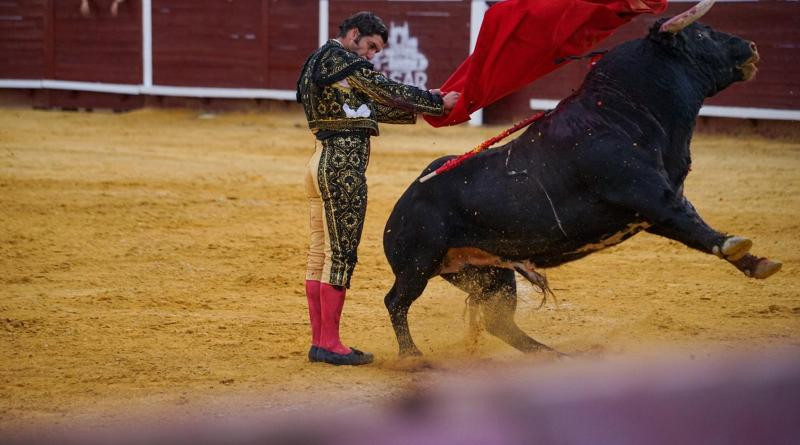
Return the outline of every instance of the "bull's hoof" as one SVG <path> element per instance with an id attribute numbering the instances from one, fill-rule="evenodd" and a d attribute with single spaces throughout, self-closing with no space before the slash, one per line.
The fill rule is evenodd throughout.
<path id="1" fill-rule="evenodd" d="M 721 248 L 714 247 L 714 253 L 730 261 L 735 261 L 740 259 L 749 251 L 752 246 L 752 241 L 746 238 L 736 236 L 732 236 L 725 240 Z"/>
<path id="2" fill-rule="evenodd" d="M 577 357 L 576 355 L 564 353 L 559 351 L 553 351 L 554 354 L 555 352 L 555 360 L 559 362 L 566 363 L 570 363 L 576 361 Z"/>
<path id="3" fill-rule="evenodd" d="M 761 279 L 765 279 L 776 273 L 781 269 L 782 265 L 781 261 L 773 261 L 769 259 L 765 258 L 761 258 L 755 266 L 753 270 L 746 270 L 745 274 L 752 278 Z"/>
<path id="4" fill-rule="evenodd" d="M 417 348 L 415 347 L 412 347 L 408 348 L 401 348 L 399 352 L 399 355 L 401 358 L 406 357 L 420 357 L 424 354 Z"/>
<path id="5" fill-rule="evenodd" d="M 528 345 L 523 348 L 517 348 L 522 352 L 528 354 L 543 354 L 546 356 L 550 356 L 552 355 L 559 359 L 565 359 L 572 358 L 570 354 L 564 353 L 549 346 L 542 344 L 532 339 L 531 340 L 536 344 L 532 345 Z"/>
<path id="6" fill-rule="evenodd" d="M 387 361 L 384 366 L 395 370 L 407 372 L 421 372 L 436 369 L 436 365 L 431 361 L 423 357 L 417 356 L 401 356 L 396 359 Z"/>

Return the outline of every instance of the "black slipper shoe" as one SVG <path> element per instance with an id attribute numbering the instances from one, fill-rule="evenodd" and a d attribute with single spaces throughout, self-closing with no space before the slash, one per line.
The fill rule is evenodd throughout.
<path id="1" fill-rule="evenodd" d="M 316 346 L 312 345 L 308 353 L 308 358 L 309 362 L 316 362 L 320 361 L 318 357 L 320 348 Z"/>
<path id="2" fill-rule="evenodd" d="M 340 365 L 347 365 L 354 366 L 365 365 L 373 362 L 374 356 L 370 353 L 366 353 L 352 347 L 350 354 L 338 354 L 321 348 L 317 348 L 318 353 L 317 357 L 319 361 L 339 366 Z"/>

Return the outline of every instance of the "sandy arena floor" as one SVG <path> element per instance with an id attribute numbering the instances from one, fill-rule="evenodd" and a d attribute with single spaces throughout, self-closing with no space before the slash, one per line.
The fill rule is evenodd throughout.
<path id="1" fill-rule="evenodd" d="M 471 367 L 550 362 L 551 356 L 526 357 L 484 333 L 473 356 L 465 348 L 464 294 L 436 278 L 410 312 L 411 332 L 434 366 L 423 369 L 396 359 L 396 343 L 382 300 L 392 281 L 380 244 L 383 225 L 397 197 L 429 161 L 444 153 L 461 153 L 502 129 L 464 127 L 434 130 L 422 123 L 412 127 L 384 126 L 382 136 L 373 140 L 373 155 L 369 171 L 370 201 L 360 258 L 343 318 L 344 341 L 376 353 L 377 364 L 356 369 L 307 363 L 309 331 L 303 287 L 307 220 L 302 175 L 314 143 L 299 112 L 208 114 L 192 111 L 143 110 L 126 114 L 57 112 L 5 109 L 0 114 L 0 430 L 44 423 L 48 425 L 124 423 L 132 413 L 198 411 L 222 415 L 235 402 L 257 409 L 297 410 L 312 404 L 369 404 L 397 394 L 412 385 L 423 385 L 431 376 L 456 375 Z M 596 360 L 664 350 L 698 359 L 735 350 L 800 350 L 800 141 L 699 135 L 693 145 L 694 164 L 685 192 L 705 218 L 715 228 L 752 238 L 755 253 L 784 261 L 783 271 L 766 281 L 749 280 L 727 263 L 647 233 L 585 259 L 546 272 L 561 302 L 536 311 L 539 296 L 523 283 L 517 321 L 531 336 L 560 350 Z"/>

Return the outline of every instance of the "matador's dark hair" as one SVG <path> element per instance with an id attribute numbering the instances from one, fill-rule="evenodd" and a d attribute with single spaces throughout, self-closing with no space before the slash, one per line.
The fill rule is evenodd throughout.
<path id="1" fill-rule="evenodd" d="M 385 43 L 388 41 L 388 31 L 381 18 L 369 11 L 363 11 L 355 14 L 343 21 L 339 27 L 339 33 L 338 37 L 345 37 L 347 32 L 353 28 L 357 28 L 361 36 L 380 35 Z"/>

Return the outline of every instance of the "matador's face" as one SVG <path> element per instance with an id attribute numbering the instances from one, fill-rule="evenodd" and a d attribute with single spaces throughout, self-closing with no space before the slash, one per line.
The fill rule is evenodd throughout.
<path id="1" fill-rule="evenodd" d="M 385 44 L 381 36 L 377 34 L 369 35 L 361 35 L 356 27 L 347 32 L 347 34 L 343 45 L 349 50 L 368 60 L 372 60 L 374 56 L 384 48 Z"/>

